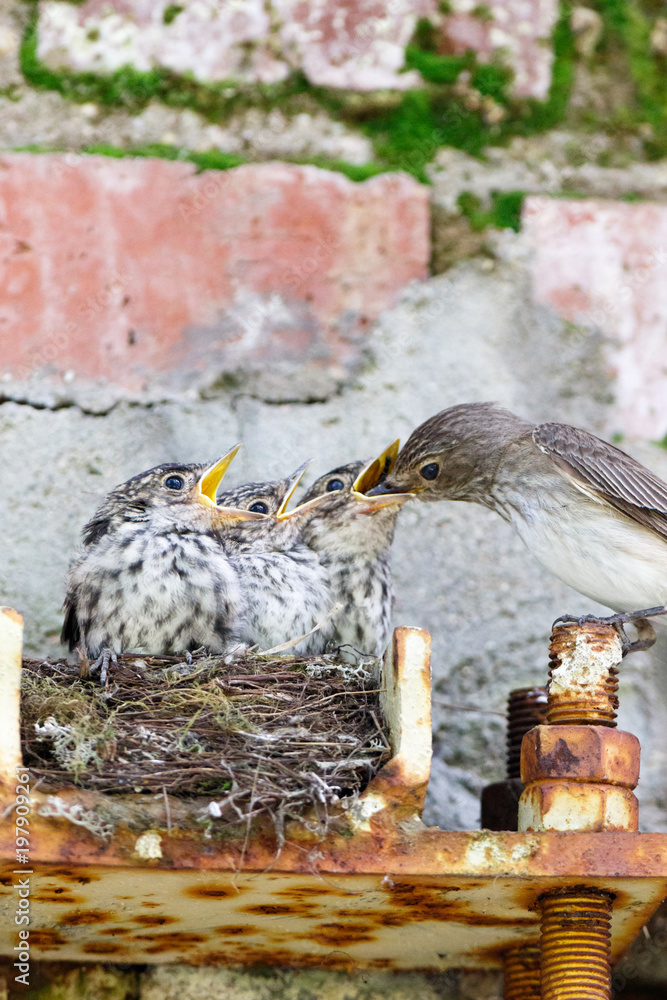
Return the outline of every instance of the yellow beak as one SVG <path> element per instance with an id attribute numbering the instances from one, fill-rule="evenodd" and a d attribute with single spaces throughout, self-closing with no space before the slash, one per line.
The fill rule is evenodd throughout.
<path id="1" fill-rule="evenodd" d="M 352 486 L 351 492 L 354 499 L 367 504 L 369 510 L 391 505 L 401 505 L 413 497 L 413 493 L 384 494 L 375 496 L 369 496 L 368 492 L 377 486 L 382 477 L 388 474 L 394 466 L 399 451 L 400 441 L 396 440 L 362 470 Z"/>
<path id="2" fill-rule="evenodd" d="M 216 504 L 216 495 L 223 479 L 231 463 L 241 448 L 241 444 L 237 444 L 217 462 L 204 472 L 198 484 L 198 499 L 203 505 L 214 509 L 219 518 L 235 522 L 263 519 L 266 515 L 258 513 L 223 507 Z"/>
<path id="3" fill-rule="evenodd" d="M 300 482 L 312 461 L 312 459 L 303 463 L 289 478 L 287 491 L 275 515 L 276 519 L 285 519 L 287 515 L 286 510 L 287 506 Z"/>

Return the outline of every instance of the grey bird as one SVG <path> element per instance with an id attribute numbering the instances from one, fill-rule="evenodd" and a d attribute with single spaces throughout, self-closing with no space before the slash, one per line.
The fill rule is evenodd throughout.
<path id="1" fill-rule="evenodd" d="M 164 464 L 134 477 L 112 490 L 83 531 L 83 548 L 70 567 L 61 640 L 95 658 L 94 670 L 100 665 L 103 683 L 110 663 L 122 652 L 161 654 L 180 653 L 204 646 L 211 652 L 223 653 L 237 641 L 238 622 L 242 616 L 242 593 L 235 573 L 219 542 L 220 531 L 242 521 L 262 519 L 262 514 L 217 506 L 215 500 L 216 491 L 239 445 L 212 466 Z"/>
<path id="2" fill-rule="evenodd" d="M 307 463 L 286 479 L 269 483 L 247 484 L 220 496 L 227 503 L 242 504 L 247 510 L 269 515 L 254 523 L 240 524 L 220 533 L 221 544 L 237 576 L 243 596 L 244 614 L 239 626 L 239 640 L 262 651 L 290 644 L 289 651 L 304 655 L 313 655 L 324 652 L 331 638 L 332 629 L 331 618 L 335 603 L 332 597 L 327 575 L 314 552 L 304 544 L 301 531 L 321 502 L 321 498 L 287 511 L 287 506 L 307 467 Z M 303 636 L 301 643 L 293 642 Z"/>
<path id="3" fill-rule="evenodd" d="M 392 466 L 398 453 L 398 440 L 370 463 L 359 461 L 340 466 L 316 480 L 304 496 L 304 503 L 324 496 L 323 502 L 304 523 L 302 536 L 307 545 L 314 550 L 326 571 L 334 600 L 343 605 L 333 624 L 332 644 L 339 647 L 348 646 L 360 653 L 379 656 L 384 652 L 389 638 L 393 600 L 393 586 L 389 556 L 399 509 L 413 494 L 370 497 L 365 495 Z"/>
<path id="4" fill-rule="evenodd" d="M 562 423 L 533 424 L 492 403 L 474 403 L 449 407 L 423 423 L 410 436 L 390 473 L 370 494 L 411 491 L 424 501 L 451 500 L 475 502 L 495 511 L 512 525 L 529 549 L 545 567 L 578 592 L 621 613 L 606 619 L 622 625 L 625 620 L 639 622 L 648 615 L 664 613 L 667 596 L 667 484 L 618 448 L 585 431 Z M 647 639 L 632 648 L 645 648 L 651 641 Z"/>

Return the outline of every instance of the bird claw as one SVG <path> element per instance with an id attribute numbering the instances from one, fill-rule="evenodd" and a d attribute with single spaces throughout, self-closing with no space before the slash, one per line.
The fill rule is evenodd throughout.
<path id="1" fill-rule="evenodd" d="M 118 664 L 117 654 L 109 648 L 105 647 L 90 668 L 91 673 L 95 672 L 100 667 L 100 683 L 102 686 L 106 685 L 110 661 L 116 668 Z"/>
<path id="2" fill-rule="evenodd" d="M 555 620 L 552 627 L 559 623 L 576 623 L 581 626 L 590 623 L 611 625 L 616 628 L 622 643 L 622 653 L 623 657 L 631 653 L 647 650 L 652 647 L 656 640 L 656 632 L 648 619 L 655 616 L 667 614 L 667 606 L 658 606 L 651 608 L 634 612 L 618 613 L 603 617 L 588 615 L 578 617 L 570 615 L 563 615 Z M 632 623 L 638 633 L 638 639 L 631 642 L 625 631 L 624 625 Z"/>

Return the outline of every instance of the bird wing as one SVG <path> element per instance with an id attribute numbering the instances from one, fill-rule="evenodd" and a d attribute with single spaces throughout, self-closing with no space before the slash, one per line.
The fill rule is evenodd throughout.
<path id="1" fill-rule="evenodd" d="M 61 642 L 68 645 L 70 650 L 75 649 L 79 643 L 81 638 L 80 628 L 77 615 L 76 599 L 74 593 L 70 591 L 66 596 L 64 604 L 65 615 L 60 637 Z"/>
<path id="2" fill-rule="evenodd" d="M 556 466 L 568 475 L 581 490 L 608 504 L 640 524 L 667 539 L 667 484 L 627 454 L 587 432 L 564 424 L 546 423 L 536 427 L 533 432 L 533 440 L 543 453 L 549 456 Z"/>

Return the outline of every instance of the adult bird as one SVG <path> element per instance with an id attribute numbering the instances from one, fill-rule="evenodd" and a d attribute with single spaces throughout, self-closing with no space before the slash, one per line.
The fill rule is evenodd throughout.
<path id="1" fill-rule="evenodd" d="M 302 540 L 302 530 L 321 502 L 319 498 L 288 511 L 287 506 L 307 466 L 306 462 L 291 476 L 275 482 L 247 484 L 220 496 L 227 503 L 241 504 L 247 510 L 269 515 L 255 523 L 239 524 L 220 533 L 220 542 L 237 576 L 243 594 L 244 614 L 239 626 L 240 639 L 243 643 L 264 650 L 289 644 L 289 650 L 306 656 L 324 652 L 331 638 L 334 605 L 326 573 L 315 554 Z"/>
<path id="2" fill-rule="evenodd" d="M 216 490 L 240 446 L 236 446 L 213 466 L 164 464 L 140 474 L 112 490 L 83 531 L 83 549 L 74 559 L 70 567 L 61 640 L 97 659 L 92 669 L 101 666 L 101 679 L 104 684 L 109 663 L 123 652 L 161 654 L 180 653 L 204 646 L 212 653 L 223 653 L 238 641 L 237 630 L 241 614 L 242 593 L 234 570 L 219 544 L 219 531 L 239 523 L 262 518 L 262 514 L 215 505 Z"/>
<path id="3" fill-rule="evenodd" d="M 562 423 L 533 424 L 491 402 L 456 405 L 429 418 L 412 433 L 387 477 L 370 492 L 379 496 L 409 490 L 425 501 L 452 500 L 475 502 L 493 510 L 510 523 L 539 561 L 565 583 L 586 596 L 623 614 L 610 617 L 609 622 L 639 621 L 648 613 L 662 613 L 667 599 L 667 484 L 618 448 L 585 431 Z"/>
<path id="4" fill-rule="evenodd" d="M 377 458 L 368 463 L 357 461 L 339 467 L 320 477 L 305 494 L 304 503 L 323 496 L 323 502 L 305 522 L 302 531 L 303 540 L 315 552 L 326 571 L 334 600 L 343 605 L 333 624 L 332 645 L 349 647 L 364 654 L 382 655 L 389 639 L 393 598 L 393 587 L 389 556 L 399 509 L 413 494 L 406 494 L 370 497 L 365 495 L 394 464 L 400 443 L 396 441 Z"/>

